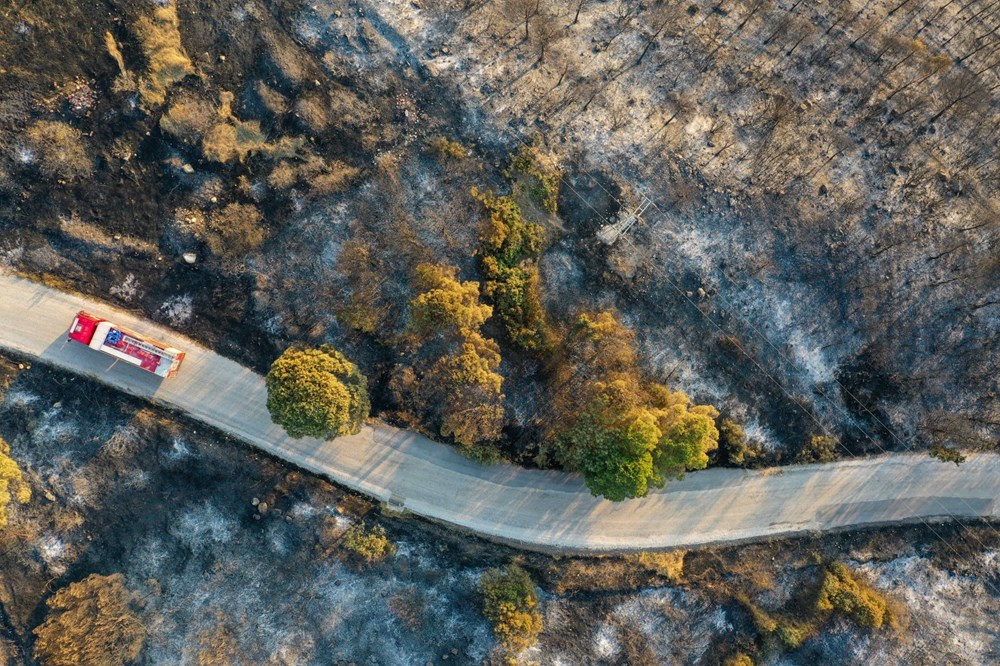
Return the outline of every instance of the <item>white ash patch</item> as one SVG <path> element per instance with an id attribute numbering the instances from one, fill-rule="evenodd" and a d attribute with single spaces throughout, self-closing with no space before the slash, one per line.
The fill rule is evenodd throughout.
<path id="1" fill-rule="evenodd" d="M 69 550 L 67 544 L 57 536 L 49 534 L 42 537 L 39 541 L 36 547 L 39 556 L 45 563 L 49 569 L 54 574 L 59 575 L 65 572 L 66 568 L 63 562 L 67 555 Z"/>
<path id="2" fill-rule="evenodd" d="M 182 514 L 179 520 L 170 526 L 170 532 L 195 552 L 205 551 L 211 548 L 213 544 L 227 544 L 234 538 L 236 527 L 232 519 L 223 515 L 218 509 L 207 503 L 189 509 Z"/>
<path id="3" fill-rule="evenodd" d="M 141 489 L 146 487 L 149 485 L 150 475 L 148 471 L 139 469 L 134 469 L 124 476 L 121 482 L 123 487 L 133 489 Z"/>
<path id="4" fill-rule="evenodd" d="M 5 409 L 15 408 L 18 409 L 30 406 L 39 400 L 40 396 L 25 389 L 20 388 L 16 388 L 8 391 L 5 395 L 3 405 Z"/>
<path id="5" fill-rule="evenodd" d="M 194 454 L 185 441 L 181 438 L 175 436 L 172 441 L 171 447 L 167 450 L 166 455 L 169 460 L 174 461 L 180 461 L 194 456 Z"/>
<path id="6" fill-rule="evenodd" d="M 159 312 L 160 316 L 169 323 L 173 325 L 182 325 L 190 321 L 194 314 L 193 307 L 193 296 L 186 294 L 168 298 L 160 307 Z"/>
<path id="7" fill-rule="evenodd" d="M 0 247 L 0 266 L 9 268 L 13 268 L 20 264 L 25 254 L 25 249 L 23 245 L 19 243 L 17 244 L 5 244 Z"/>
<path id="8" fill-rule="evenodd" d="M 111 294 L 118 297 L 127 302 L 132 302 L 138 296 L 140 289 L 140 283 L 134 274 L 129 273 L 121 283 L 110 288 L 109 290 Z"/>
<path id="9" fill-rule="evenodd" d="M 14 160 L 23 165 L 28 165 L 34 163 L 37 159 L 37 154 L 26 146 L 17 146 L 14 151 Z"/>
<path id="10" fill-rule="evenodd" d="M 50 445 L 64 445 L 68 444 L 79 436 L 78 425 L 72 421 L 65 419 L 61 408 L 53 406 L 42 414 L 38 424 L 32 433 L 32 437 L 35 442 Z"/>
<path id="11" fill-rule="evenodd" d="M 602 623 L 594 633 L 591 639 L 591 645 L 594 656 L 603 659 L 612 659 L 618 655 L 621 649 L 621 645 L 617 635 L 619 630 L 607 623 Z"/>
<path id="12" fill-rule="evenodd" d="M 287 512 L 293 519 L 306 520 L 310 519 L 319 514 L 317 509 L 311 504 L 304 502 L 298 502 L 291 507 Z"/>

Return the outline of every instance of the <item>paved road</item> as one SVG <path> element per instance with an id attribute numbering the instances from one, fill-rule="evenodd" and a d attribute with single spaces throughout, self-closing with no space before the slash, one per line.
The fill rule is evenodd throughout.
<path id="1" fill-rule="evenodd" d="M 0 345 L 177 409 L 279 457 L 359 491 L 428 518 L 462 527 L 486 536 L 542 550 L 606 552 L 689 546 L 855 526 L 954 517 L 1000 517 L 1000 457 L 974 454 L 961 468 L 919 455 L 898 455 L 762 472 L 716 469 L 695 473 L 644 499 L 615 503 L 592 498 L 578 477 L 561 473 L 522 469 L 505 465 L 485 468 L 422 436 L 383 425 L 367 427 L 357 435 L 329 441 L 291 439 L 271 423 L 266 408 L 263 378 L 175 333 L 98 302 L 67 294 L 0 272 Z M 66 339 L 66 329 L 76 311 L 84 308 L 188 350 L 179 376 L 165 381 Z"/>

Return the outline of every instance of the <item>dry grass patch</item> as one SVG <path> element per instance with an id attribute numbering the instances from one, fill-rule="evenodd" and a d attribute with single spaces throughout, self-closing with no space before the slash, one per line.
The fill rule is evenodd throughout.
<path id="1" fill-rule="evenodd" d="M 33 152 L 39 171 L 47 177 L 68 180 L 90 176 L 93 171 L 93 161 L 89 154 L 81 132 L 63 121 L 37 121 L 28 128 L 26 135 L 28 149 Z"/>
<path id="2" fill-rule="evenodd" d="M 139 86 L 143 102 L 148 106 L 157 106 L 163 104 L 169 87 L 195 71 L 192 63 L 182 46 L 179 28 L 179 20 L 175 4 L 156 6 L 151 17 L 143 17 L 138 20 L 135 27 L 148 62 L 148 69 Z"/>

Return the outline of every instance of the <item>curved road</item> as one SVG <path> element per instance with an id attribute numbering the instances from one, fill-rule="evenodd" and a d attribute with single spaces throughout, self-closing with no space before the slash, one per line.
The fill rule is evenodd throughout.
<path id="1" fill-rule="evenodd" d="M 399 508 L 493 538 L 538 550 L 598 553 L 700 545 L 846 527 L 956 517 L 999 517 L 1000 457 L 974 454 L 960 468 L 920 455 L 896 455 L 759 472 L 717 469 L 695 473 L 644 499 L 617 503 L 592 498 L 578 477 L 564 473 L 528 470 L 506 465 L 483 468 L 447 447 L 416 434 L 383 425 L 368 426 L 359 434 L 330 441 L 290 439 L 271 422 L 265 406 L 266 393 L 262 377 L 176 333 L 96 301 L 64 293 L 0 272 L 0 345 L 184 412 L 274 455 Z M 187 356 L 177 377 L 164 380 L 66 339 L 66 328 L 79 309 L 86 309 L 186 350 Z"/>

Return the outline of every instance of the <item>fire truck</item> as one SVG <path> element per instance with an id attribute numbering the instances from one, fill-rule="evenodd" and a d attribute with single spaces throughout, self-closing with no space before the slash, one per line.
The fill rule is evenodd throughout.
<path id="1" fill-rule="evenodd" d="M 76 341 L 161 377 L 166 378 L 174 376 L 185 356 L 184 352 L 148 337 L 81 310 L 74 318 L 68 332 L 69 339 Z"/>

